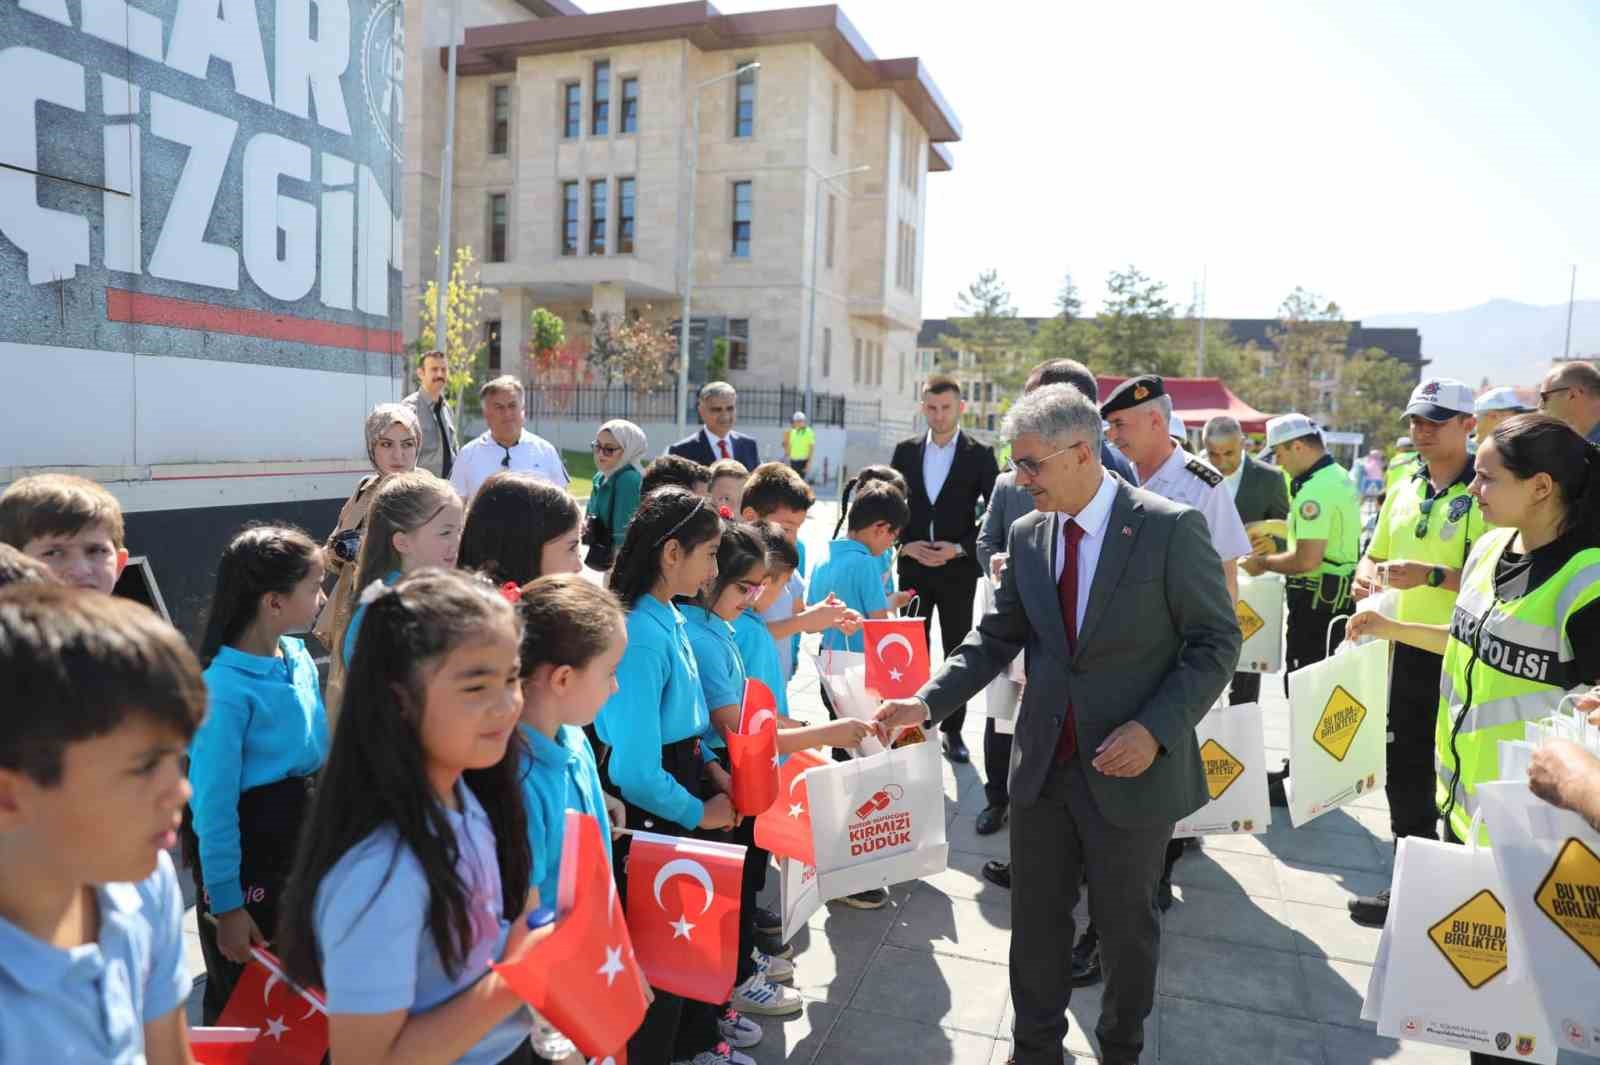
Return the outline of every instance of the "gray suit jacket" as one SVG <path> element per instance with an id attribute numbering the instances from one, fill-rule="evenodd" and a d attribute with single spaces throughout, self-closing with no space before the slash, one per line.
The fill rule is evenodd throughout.
<path id="1" fill-rule="evenodd" d="M 975 696 L 1021 652 L 1027 650 L 1027 676 L 1013 744 L 1010 786 L 1013 801 L 1036 802 L 1051 765 L 1069 700 L 1075 714 L 1079 758 L 1100 812 L 1115 825 L 1141 827 L 1172 823 L 1203 806 L 1208 797 L 1193 729 L 1229 682 L 1238 660 L 1242 637 L 1203 514 L 1119 482 L 1075 654 L 1069 658 L 1053 563 L 1057 515 L 1041 512 L 1023 517 L 1012 527 L 1009 559 L 991 612 L 983 618 L 920 693 L 937 723 Z M 1161 745 L 1162 752 L 1144 774 L 1134 778 L 1109 778 L 1090 767 L 1096 748 L 1114 728 L 1128 721 L 1140 721 Z"/>
<path id="2" fill-rule="evenodd" d="M 1241 520 L 1246 524 L 1269 519 L 1285 519 L 1288 515 L 1289 502 L 1288 487 L 1281 470 L 1267 464 L 1252 456 L 1247 455 L 1243 457 L 1243 470 L 1235 503 Z"/>
<path id="3" fill-rule="evenodd" d="M 419 390 L 404 397 L 401 402 L 411 408 L 417 416 L 421 434 L 418 444 L 417 467 L 431 471 L 435 476 L 443 477 L 443 446 L 438 424 L 433 413 L 432 400 Z M 446 400 L 440 410 L 446 430 L 449 435 L 452 455 L 458 454 L 460 449 L 450 405 Z"/>

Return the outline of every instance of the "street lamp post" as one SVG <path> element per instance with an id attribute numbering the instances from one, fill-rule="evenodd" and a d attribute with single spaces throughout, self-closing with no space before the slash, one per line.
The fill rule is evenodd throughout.
<path id="1" fill-rule="evenodd" d="M 816 343 L 815 330 L 815 321 L 818 298 L 817 276 L 821 245 L 823 223 L 822 208 L 824 188 L 836 179 L 872 169 L 867 165 L 861 165 L 832 173 L 819 179 L 815 198 L 814 235 L 811 269 L 810 302 L 807 325 L 807 339 L 805 373 L 805 394 L 804 407 L 808 423 L 814 422 L 813 366 Z"/>
<path id="2" fill-rule="evenodd" d="M 680 326 L 677 402 L 677 427 L 680 435 L 686 432 L 689 352 L 691 329 L 691 305 L 693 282 L 697 164 L 700 135 L 699 105 L 701 92 L 707 87 L 759 68 L 760 62 L 751 62 L 701 82 L 695 88 L 691 105 L 692 125 L 688 172 L 688 206 L 685 239 L 685 255 L 683 273 L 683 290 Z"/>

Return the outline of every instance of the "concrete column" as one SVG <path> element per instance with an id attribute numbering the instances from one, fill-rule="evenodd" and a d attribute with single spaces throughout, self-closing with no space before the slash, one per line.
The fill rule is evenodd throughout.
<path id="1" fill-rule="evenodd" d="M 591 312 L 597 319 L 604 313 L 608 313 L 619 319 L 623 316 L 626 310 L 625 288 L 620 282 L 599 282 L 592 285 Z"/>
<path id="2" fill-rule="evenodd" d="M 533 309 L 524 289 L 517 286 L 507 286 L 500 289 L 500 335 L 502 372 L 517 376 L 526 382 L 531 372 L 524 360 L 523 349 L 529 326 L 528 317 Z"/>

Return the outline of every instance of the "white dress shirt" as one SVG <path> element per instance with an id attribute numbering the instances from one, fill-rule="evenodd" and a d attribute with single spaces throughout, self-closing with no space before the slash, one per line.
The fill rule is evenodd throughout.
<path id="1" fill-rule="evenodd" d="M 1244 470 L 1245 465 L 1242 459 L 1239 465 L 1232 474 L 1224 476 L 1223 484 L 1226 488 L 1231 499 L 1236 501 Z"/>
<path id="2" fill-rule="evenodd" d="M 520 440 L 509 448 L 502 447 L 487 430 L 463 447 L 455 458 L 449 483 L 468 505 L 483 481 L 494 474 L 507 471 L 532 473 L 559 487 L 565 487 L 570 481 L 559 454 L 550 443 L 524 428 Z"/>
<path id="3" fill-rule="evenodd" d="M 730 459 L 736 458 L 731 438 L 731 434 L 727 437 L 720 437 L 714 434 L 708 427 L 702 426 L 702 431 L 708 443 L 714 462 L 720 460 L 724 457 L 720 445 L 726 443 L 727 453 L 726 457 Z"/>
<path id="4" fill-rule="evenodd" d="M 952 468 L 960 435 L 959 429 L 944 446 L 936 444 L 930 429 L 925 440 L 923 458 L 923 476 L 926 493 L 930 503 L 936 501 Z"/>
<path id="5" fill-rule="evenodd" d="M 1199 509 L 1206 519 L 1213 544 L 1221 560 L 1225 562 L 1251 554 L 1253 549 L 1232 498 L 1221 483 L 1214 486 L 1200 476 L 1186 468 L 1189 462 L 1201 462 L 1181 447 L 1175 449 L 1168 459 L 1140 486 L 1175 502 Z"/>
<path id="6" fill-rule="evenodd" d="M 1065 524 L 1069 520 L 1075 521 L 1084 531 L 1077 548 L 1077 596 L 1075 630 L 1081 631 L 1083 620 L 1099 558 L 1104 545 L 1110 517 L 1117 489 L 1118 479 L 1106 471 L 1100 486 L 1093 498 L 1075 516 L 1059 512 L 1056 523 L 1055 550 L 1053 564 L 1055 577 L 1058 587 L 1064 569 L 1066 554 Z"/>

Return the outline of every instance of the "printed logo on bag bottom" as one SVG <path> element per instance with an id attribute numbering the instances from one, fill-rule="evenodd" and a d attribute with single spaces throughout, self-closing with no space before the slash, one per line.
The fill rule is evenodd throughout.
<path id="1" fill-rule="evenodd" d="M 1214 739 L 1207 739 L 1199 751 L 1203 762 L 1208 792 L 1212 801 L 1219 799 L 1244 773 L 1246 766 Z"/>
<path id="2" fill-rule="evenodd" d="M 1367 715 L 1367 708 L 1341 685 L 1336 684 L 1314 729 L 1313 740 L 1337 761 L 1343 762 Z"/>
<path id="3" fill-rule="evenodd" d="M 1506 969 L 1506 911 L 1491 891 L 1483 889 L 1428 929 L 1428 936 L 1471 990 L 1478 990 Z"/>
<path id="4" fill-rule="evenodd" d="M 1540 910 L 1566 934 L 1596 965 L 1600 967 L 1600 858 L 1578 838 L 1569 838 L 1563 845 L 1549 871 L 1535 894 L 1535 901 Z"/>
<path id="5" fill-rule="evenodd" d="M 1570 1046 L 1576 1049 L 1587 1049 L 1592 1046 L 1600 1047 L 1600 1029 L 1596 1029 L 1592 1038 L 1588 1027 L 1582 1023 L 1569 1018 L 1561 1021 L 1561 1033 Z"/>
<path id="6" fill-rule="evenodd" d="M 893 810 L 894 805 L 904 797 L 904 789 L 898 785 L 890 784 L 876 791 L 857 807 L 856 820 L 849 827 L 850 855 L 854 857 L 910 844 L 912 835 L 912 818 L 910 812 Z"/>

